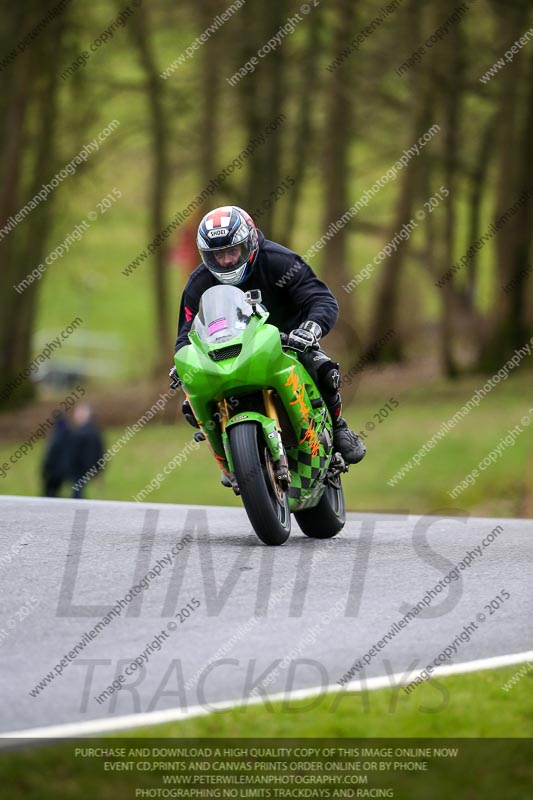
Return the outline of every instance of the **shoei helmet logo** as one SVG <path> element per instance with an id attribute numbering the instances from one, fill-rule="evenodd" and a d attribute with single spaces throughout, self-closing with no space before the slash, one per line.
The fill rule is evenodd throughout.
<path id="1" fill-rule="evenodd" d="M 229 231 L 227 228 L 219 228 L 208 231 L 208 237 L 211 239 L 217 238 L 224 237 L 228 235 Z"/>

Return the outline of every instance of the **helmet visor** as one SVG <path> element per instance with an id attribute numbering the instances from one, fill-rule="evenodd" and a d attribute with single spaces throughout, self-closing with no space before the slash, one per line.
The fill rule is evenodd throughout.
<path id="1" fill-rule="evenodd" d="M 216 275 L 222 276 L 228 273 L 232 273 L 247 264 L 252 254 L 250 240 L 250 236 L 247 239 L 239 244 L 227 245 L 223 247 L 206 249 L 198 248 L 203 262 L 208 269 Z"/>

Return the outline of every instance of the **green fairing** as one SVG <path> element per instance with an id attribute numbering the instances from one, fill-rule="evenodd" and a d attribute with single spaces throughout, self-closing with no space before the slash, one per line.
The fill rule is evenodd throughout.
<path id="1" fill-rule="evenodd" d="M 293 352 L 282 350 L 279 329 L 267 323 L 268 311 L 261 316 L 252 315 L 243 331 L 220 344 L 204 341 L 193 328 L 189 334 L 191 344 L 183 347 L 175 354 L 174 361 L 184 389 L 200 426 L 221 468 L 233 473 L 233 468 L 228 435 L 220 429 L 221 414 L 217 404 L 226 400 L 230 415 L 226 420 L 226 428 L 247 420 L 256 421 L 261 427 L 266 445 L 275 461 L 280 457 L 280 447 L 275 420 L 254 409 L 247 410 L 245 405 L 235 409 L 230 406 L 236 398 L 266 389 L 273 389 L 279 395 L 293 428 L 292 439 L 298 441 L 298 446 L 286 446 L 290 432 L 282 429 L 281 433 L 291 474 L 289 497 L 290 511 L 297 511 L 315 506 L 324 492 L 324 478 L 332 457 L 332 426 L 330 416 L 323 404 L 315 410 L 310 401 L 321 396 L 313 380 Z M 242 345 L 241 353 L 216 362 L 208 353 Z"/>

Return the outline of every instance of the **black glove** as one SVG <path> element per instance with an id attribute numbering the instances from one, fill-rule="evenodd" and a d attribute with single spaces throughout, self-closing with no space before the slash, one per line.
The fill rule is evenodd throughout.
<path id="1" fill-rule="evenodd" d="M 169 372 L 170 386 L 171 389 L 177 390 L 181 387 L 182 383 L 180 379 L 175 366 L 173 366 Z"/>
<path id="2" fill-rule="evenodd" d="M 295 329 L 289 333 L 288 337 L 287 346 L 299 352 L 303 353 L 318 346 L 318 341 L 322 334 L 320 326 L 315 322 L 308 320 L 302 324 L 300 328 Z"/>

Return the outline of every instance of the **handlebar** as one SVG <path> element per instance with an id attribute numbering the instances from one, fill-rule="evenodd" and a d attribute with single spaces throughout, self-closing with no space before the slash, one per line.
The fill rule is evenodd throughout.
<path id="1" fill-rule="evenodd" d="M 280 332 L 280 339 L 281 345 L 283 349 L 290 349 L 296 352 L 301 352 L 288 345 L 289 335 L 281 331 Z M 316 350 L 320 348 L 320 345 L 317 341 L 310 350 Z"/>

